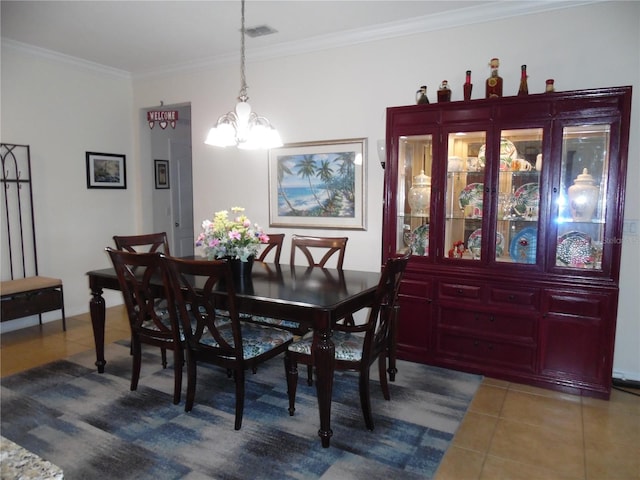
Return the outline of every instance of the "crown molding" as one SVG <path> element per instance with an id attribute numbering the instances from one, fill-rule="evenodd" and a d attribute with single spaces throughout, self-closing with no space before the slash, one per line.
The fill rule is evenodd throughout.
<path id="1" fill-rule="evenodd" d="M 2 38 L 1 41 L 2 48 L 7 48 L 16 51 L 55 61 L 90 71 L 131 80 L 133 75 L 129 72 L 100 64 L 50 50 L 44 48 L 38 47 L 10 39 Z"/>

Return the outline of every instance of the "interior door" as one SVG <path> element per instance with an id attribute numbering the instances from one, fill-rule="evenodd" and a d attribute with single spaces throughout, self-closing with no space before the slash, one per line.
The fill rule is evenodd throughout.
<path id="1" fill-rule="evenodd" d="M 172 186 L 172 222 L 173 226 L 171 244 L 172 254 L 176 256 L 188 256 L 194 254 L 193 194 L 191 145 L 185 142 L 169 139 L 169 149 L 171 176 L 175 181 Z"/>

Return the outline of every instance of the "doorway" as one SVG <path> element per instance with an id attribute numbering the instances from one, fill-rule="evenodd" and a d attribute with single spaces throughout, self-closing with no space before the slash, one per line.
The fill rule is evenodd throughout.
<path id="1" fill-rule="evenodd" d="M 152 190 L 151 200 L 153 224 L 151 228 L 155 232 L 165 231 L 168 235 L 172 256 L 194 256 L 193 184 L 192 178 L 191 129 L 191 104 L 180 105 L 163 105 L 142 110 L 143 116 L 149 137 L 149 149 L 142 148 L 142 162 L 151 165 L 147 171 L 152 172 L 148 181 Z M 178 112 L 178 119 L 173 129 L 170 124 L 163 129 L 156 123 L 152 129 L 146 122 L 146 113 L 150 110 L 174 110 Z M 154 175 L 156 160 L 167 160 L 169 165 L 168 189 L 166 184 L 159 189 Z M 142 145 L 146 141 L 142 138 Z"/>

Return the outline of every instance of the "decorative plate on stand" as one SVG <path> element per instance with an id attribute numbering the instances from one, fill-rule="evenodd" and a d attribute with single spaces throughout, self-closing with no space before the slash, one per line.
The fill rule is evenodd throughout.
<path id="1" fill-rule="evenodd" d="M 539 183 L 526 183 L 515 190 L 514 195 L 515 201 L 514 212 L 521 217 L 525 217 L 529 211 L 537 211 L 539 204 Z"/>
<path id="2" fill-rule="evenodd" d="M 471 183 L 462 190 L 459 195 L 459 205 L 461 210 L 465 210 L 465 207 L 469 206 L 473 207 L 471 218 L 482 218 L 483 201 L 484 187 L 484 183 Z"/>
<path id="3" fill-rule="evenodd" d="M 537 232 L 536 228 L 528 227 L 519 231 L 511 240 L 509 251 L 510 256 L 514 262 L 532 264 L 536 264 Z"/>
<path id="4" fill-rule="evenodd" d="M 511 170 L 511 161 L 517 158 L 518 154 L 515 145 L 509 140 L 505 138 L 501 138 L 500 147 L 500 170 Z M 478 158 L 480 162 L 484 165 L 486 165 L 486 144 L 484 144 L 479 148 Z"/>
<path id="5" fill-rule="evenodd" d="M 425 224 L 417 227 L 414 231 L 412 235 L 411 247 L 413 255 L 424 256 L 428 255 L 429 233 L 429 224 Z"/>
<path id="6" fill-rule="evenodd" d="M 570 231 L 558 237 L 556 252 L 556 265 L 563 266 L 567 266 L 584 268 L 586 264 L 590 264 L 593 260 L 591 244 L 591 237 L 585 233 L 577 231 Z"/>
<path id="7" fill-rule="evenodd" d="M 481 246 L 482 238 L 482 234 L 481 229 L 477 229 L 471 233 L 467 241 L 467 248 L 469 249 Z M 504 236 L 500 232 L 496 232 L 496 258 L 503 256 L 504 246 Z"/>

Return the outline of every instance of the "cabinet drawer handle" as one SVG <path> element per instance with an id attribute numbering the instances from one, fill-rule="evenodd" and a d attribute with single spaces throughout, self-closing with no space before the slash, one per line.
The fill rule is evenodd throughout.
<path id="1" fill-rule="evenodd" d="M 494 316 L 490 316 L 489 321 L 491 322 L 495 322 L 495 318 Z"/>
<path id="2" fill-rule="evenodd" d="M 480 346 L 479 345 L 479 343 L 476 339 L 476 341 L 474 341 L 473 345 L 476 347 Z"/>
<path id="3" fill-rule="evenodd" d="M 457 294 L 459 295 L 463 295 L 463 290 L 459 288 L 456 291 Z"/>
<path id="4" fill-rule="evenodd" d="M 515 300 L 516 296 L 514 294 L 510 294 L 508 297 L 509 300 L 511 301 Z"/>

